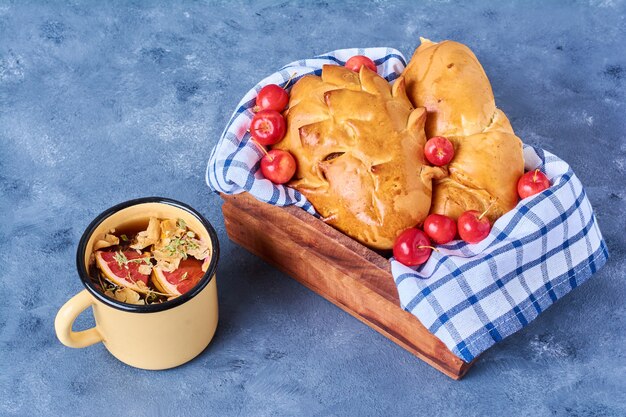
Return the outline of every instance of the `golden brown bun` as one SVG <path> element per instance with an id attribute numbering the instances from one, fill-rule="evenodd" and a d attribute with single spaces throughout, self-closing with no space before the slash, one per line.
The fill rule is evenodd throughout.
<path id="1" fill-rule="evenodd" d="M 292 88 L 288 110 L 286 111 L 287 133 L 284 139 L 273 147 L 290 151 L 297 161 L 297 171 L 293 181 L 288 184 L 303 193 L 328 223 L 368 246 L 378 249 L 391 249 L 397 235 L 405 229 L 422 223 L 430 210 L 432 186 L 431 181 L 434 176 L 443 177 L 444 170 L 426 166 L 423 151 L 425 141 L 424 126 L 426 115 L 424 108 L 414 109 L 406 95 L 404 80 L 401 76 L 392 87 L 381 77 L 364 66 L 358 74 L 341 66 L 324 65 L 321 77 L 309 75 L 302 78 Z"/>
<path id="2" fill-rule="evenodd" d="M 449 137 L 455 147 L 455 157 L 448 167 L 450 177 L 435 182 L 431 212 L 440 214 L 444 214 L 456 219 L 464 212 L 468 210 L 476 210 L 483 212 L 493 203 L 487 214 L 492 222 L 513 208 L 518 203 L 517 182 L 523 171 L 523 163 L 520 140 L 512 133 L 500 131 L 489 131 L 465 137 Z"/>
<path id="3" fill-rule="evenodd" d="M 428 114 L 426 133 L 429 138 L 435 136 L 466 136 L 480 132 L 488 125 L 496 109 L 495 102 L 490 83 L 482 67 L 473 52 L 465 45 L 452 41 L 445 41 L 437 43 L 421 38 L 422 42 L 415 52 L 404 72 L 407 88 L 407 95 L 416 106 L 426 107 Z"/>
<path id="4" fill-rule="evenodd" d="M 451 140 L 455 147 L 455 156 L 448 167 L 450 176 L 435 182 L 433 186 L 433 201 L 431 212 L 450 216 L 455 219 L 466 210 L 484 211 L 491 205 L 487 215 L 493 221 L 516 206 L 518 199 L 516 183 L 524 171 L 522 143 L 515 134 L 505 114 L 495 107 L 495 102 L 489 81 L 477 58 L 467 46 L 451 41 L 435 43 L 422 38 L 422 43 L 417 49 L 403 74 L 407 85 L 407 94 L 414 105 L 426 107 L 428 114 L 426 128 L 427 137 L 444 136 Z"/>

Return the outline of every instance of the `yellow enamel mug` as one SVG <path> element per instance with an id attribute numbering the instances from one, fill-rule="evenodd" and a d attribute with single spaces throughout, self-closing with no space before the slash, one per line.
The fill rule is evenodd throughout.
<path id="1" fill-rule="evenodd" d="M 219 245 L 216 233 L 211 224 L 192 208 L 182 203 L 169 199 L 157 197 L 149 197 L 129 201 L 113 207 L 100 214 L 87 228 L 80 241 L 77 252 L 77 263 L 78 273 L 85 288 L 61 307 L 55 319 L 55 328 L 57 336 L 62 343 L 69 347 L 80 348 L 102 342 L 111 354 L 124 363 L 138 368 L 155 370 L 171 368 L 182 364 L 194 358 L 208 346 L 215 332 L 218 321 L 218 305 L 215 273 L 219 256 Z M 181 219 L 206 242 L 210 242 L 211 260 L 207 271 L 197 285 L 186 293 L 172 300 L 160 304 L 138 305 L 124 303 L 108 297 L 97 290 L 88 274 L 89 259 L 96 236 L 123 225 L 143 221 L 147 224 L 149 217 Z M 93 310 L 96 326 L 83 331 L 73 331 L 72 326 L 78 315 L 89 307 Z"/>

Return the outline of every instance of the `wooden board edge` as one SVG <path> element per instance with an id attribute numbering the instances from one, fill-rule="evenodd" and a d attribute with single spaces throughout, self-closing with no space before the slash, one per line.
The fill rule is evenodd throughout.
<path id="1" fill-rule="evenodd" d="M 253 246 L 231 234 L 228 222 L 229 216 L 229 204 L 234 215 L 245 218 L 251 208 L 259 204 L 266 205 L 248 195 L 238 195 L 239 199 L 232 196 L 226 196 L 223 208 L 227 232 L 232 240 L 289 275 L 301 284 L 315 292 L 362 322 L 380 333 L 433 367 L 454 380 L 460 380 L 467 372 L 474 362 L 467 363 L 461 360 L 450 352 L 440 341 L 436 339 L 444 347 L 447 352 L 445 356 L 450 359 L 450 355 L 455 358 L 446 362 L 428 354 L 412 343 L 405 337 L 379 322 L 374 316 L 368 316 L 355 311 L 351 306 L 345 304 L 322 291 L 313 284 L 292 273 L 279 263 L 257 250 Z M 278 209 L 293 216 L 296 223 L 302 221 L 306 223 L 317 222 L 323 225 L 322 229 L 330 227 L 297 207 L 281 208 L 269 206 L 273 209 Z M 405 314 L 416 321 L 419 326 L 423 327 L 415 317 L 404 310 L 396 303 L 399 316 Z M 380 257 L 388 266 L 388 261 L 372 251 L 374 257 Z M 360 255 L 363 251 L 358 248 L 356 252 Z M 295 209 L 297 214 L 293 215 L 291 209 Z M 436 338 L 433 334 L 429 334 L 429 337 Z M 381 295 L 385 300 L 389 301 L 385 296 Z M 334 229 L 330 228 L 335 232 L 340 233 Z M 361 245 L 365 250 L 369 250 Z M 253 201 L 249 201 L 250 197 Z"/>

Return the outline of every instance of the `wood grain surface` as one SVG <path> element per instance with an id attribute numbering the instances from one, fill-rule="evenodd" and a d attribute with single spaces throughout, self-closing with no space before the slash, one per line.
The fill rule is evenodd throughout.
<path id="1" fill-rule="evenodd" d="M 460 379 L 467 371 L 471 365 L 458 358 L 435 336 L 429 332 L 416 317 L 401 308 L 396 287 L 390 269 L 388 260 L 297 207 L 279 207 L 260 202 L 246 192 L 238 195 L 222 195 L 224 202 L 222 208 L 227 232 L 230 239 L 277 267 L 298 281 L 440 371 L 454 379 Z M 275 227 L 267 227 L 268 223 Z"/>

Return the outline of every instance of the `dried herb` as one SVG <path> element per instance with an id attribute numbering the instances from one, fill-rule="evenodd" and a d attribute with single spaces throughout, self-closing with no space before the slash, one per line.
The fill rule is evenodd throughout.
<path id="1" fill-rule="evenodd" d="M 124 253 L 120 250 L 115 253 L 115 259 L 119 267 L 120 266 L 126 266 L 127 269 L 128 260 Z"/>

